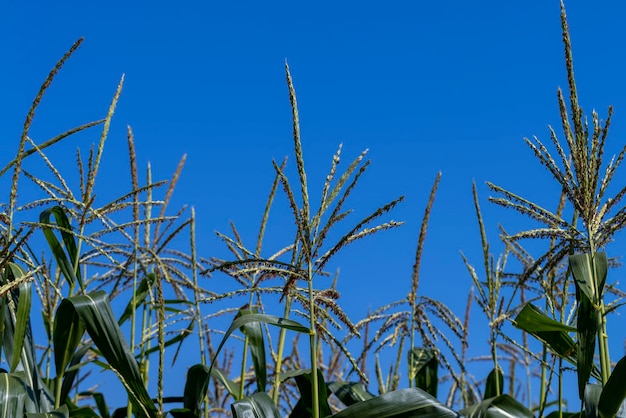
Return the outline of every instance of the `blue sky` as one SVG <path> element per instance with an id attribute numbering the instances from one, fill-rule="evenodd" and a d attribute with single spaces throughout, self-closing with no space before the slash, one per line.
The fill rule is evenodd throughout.
<path id="1" fill-rule="evenodd" d="M 404 227 L 355 244 L 337 260 L 342 272 L 339 287 L 345 309 L 357 319 L 371 309 L 407 295 L 419 225 L 432 181 L 439 170 L 443 175 L 428 234 L 422 266 L 421 293 L 444 301 L 462 316 L 470 281 L 458 251 L 463 251 L 475 265 L 481 265 L 479 239 L 471 196 L 472 179 L 477 182 L 487 227 L 496 252 L 498 222 L 512 232 L 530 226 L 519 216 L 488 204 L 484 182 L 488 180 L 553 208 L 559 192 L 547 171 L 535 161 L 522 139 L 535 135 L 548 142 L 548 125 L 560 126 L 555 89 L 566 86 L 557 0 L 442 2 L 322 2 L 299 4 L 292 2 L 117 2 L 4 2 L 0 8 L 2 102 L 0 106 L 0 153 L 7 162 L 14 154 L 25 114 L 40 84 L 54 63 L 77 38 L 85 36 L 85 42 L 63 69 L 39 108 L 30 136 L 39 141 L 103 115 L 123 73 L 126 79 L 103 159 L 101 194 L 121 195 L 119 181 L 127 179 L 125 126 L 133 127 L 141 167 L 151 162 L 156 178 L 170 177 L 183 153 L 189 156 L 173 205 L 192 204 L 197 212 L 201 256 L 226 256 L 213 231 L 228 231 L 228 221 L 234 221 L 248 242 L 254 239 L 273 173 L 271 162 L 292 154 L 290 110 L 283 66 L 288 59 L 298 96 L 305 161 L 314 196 L 318 194 L 336 148 L 342 142 L 345 163 L 367 147 L 373 164 L 352 202 L 357 217 L 402 194 L 407 200 L 387 218 L 407 221 Z M 596 108 L 603 118 L 610 103 L 616 108 L 606 153 L 612 155 L 623 145 L 626 122 L 626 90 L 622 52 L 624 5 L 619 1 L 567 2 L 580 101 L 587 114 Z M 282 245 L 281 226 L 290 222 L 286 208 L 278 208 L 270 226 L 268 249 Z M 96 134 L 69 141 L 53 157 L 74 165 L 73 150 L 98 139 Z M 477 352 L 484 343 L 484 330 L 475 329 Z M 624 184 L 624 172 L 617 172 L 616 184 Z M 294 158 L 288 171 L 295 182 Z M 623 254 L 619 242 L 611 255 Z M 613 359 L 622 355 L 619 344 Z"/>

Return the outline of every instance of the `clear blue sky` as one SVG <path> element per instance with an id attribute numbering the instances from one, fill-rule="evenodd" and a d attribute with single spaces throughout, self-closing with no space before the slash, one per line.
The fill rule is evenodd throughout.
<path id="1" fill-rule="evenodd" d="M 356 244 L 338 259 L 343 306 L 357 320 L 370 308 L 404 297 L 408 291 L 417 235 L 427 195 L 437 171 L 444 172 L 423 255 L 421 293 L 442 300 L 461 316 L 471 282 L 458 252 L 462 250 L 476 266 L 481 265 L 479 239 L 471 197 L 471 180 L 476 179 L 490 237 L 497 252 L 497 226 L 500 222 L 511 232 L 531 225 L 517 215 L 487 204 L 487 179 L 553 208 L 559 193 L 546 170 L 535 161 L 521 138 L 535 135 L 548 142 L 548 125 L 560 126 L 555 89 L 566 86 L 557 0 L 452 2 L 448 1 L 338 2 L 147 2 L 4 2 L 0 8 L 0 40 L 2 95 L 0 107 L 0 154 L 5 162 L 14 156 L 25 115 L 38 87 L 56 61 L 78 37 L 86 40 L 60 73 L 38 111 L 30 136 L 40 142 L 72 127 L 103 116 L 122 73 L 126 81 L 105 151 L 100 187 L 113 196 L 127 191 L 127 171 L 125 129 L 130 124 L 135 134 L 140 168 L 150 161 L 157 179 L 170 177 L 183 153 L 189 156 L 173 204 L 196 207 L 201 256 L 225 256 L 222 244 L 215 238 L 214 230 L 227 232 L 229 220 L 235 221 L 245 238 L 253 241 L 273 173 L 271 161 L 292 154 L 290 111 L 283 66 L 288 59 L 298 96 L 305 164 L 316 197 L 337 146 L 343 142 L 345 162 L 368 147 L 373 164 L 352 202 L 357 217 L 402 194 L 408 198 L 388 219 L 407 221 L 404 227 Z M 616 108 L 606 153 L 613 154 L 624 142 L 626 127 L 626 93 L 623 19 L 626 8 L 621 2 L 599 0 L 591 3 L 570 1 L 567 5 L 581 104 L 588 115 L 595 107 L 603 118 L 610 103 Z M 98 134 L 67 142 L 55 157 L 73 167 L 75 146 L 85 149 Z M 268 236 L 268 251 L 285 242 L 279 233 L 289 211 L 278 208 Z M 484 342 L 484 330 L 472 330 L 477 353 Z M 610 255 L 623 254 L 626 247 L 618 243 Z M 616 183 L 624 184 L 624 172 L 618 172 Z M 288 171 L 295 182 L 294 158 Z M 614 359 L 622 355 L 620 348 L 612 352 Z"/>

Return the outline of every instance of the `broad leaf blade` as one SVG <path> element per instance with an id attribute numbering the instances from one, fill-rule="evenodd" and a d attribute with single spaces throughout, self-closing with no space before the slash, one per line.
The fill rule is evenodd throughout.
<path id="1" fill-rule="evenodd" d="M 200 413 L 200 409 L 202 402 L 203 402 L 207 392 L 209 381 L 210 373 L 208 368 L 201 364 L 195 364 L 188 369 L 184 391 L 183 406 L 197 415 Z"/>
<path id="2" fill-rule="evenodd" d="M 568 358 L 572 360 L 576 351 L 576 345 L 573 339 L 568 334 L 572 332 L 577 332 L 576 328 L 567 325 L 550 318 L 533 305 L 531 303 L 527 303 L 516 317 L 514 321 L 515 326 L 526 332 L 531 334 L 548 345 L 555 353 L 564 358 Z"/>
<path id="3" fill-rule="evenodd" d="M 289 416 L 290 418 L 311 417 L 313 408 L 312 407 L 313 402 L 312 397 L 312 375 L 311 370 L 298 370 L 303 373 L 290 373 L 289 376 L 293 376 L 296 381 L 300 394 L 300 398 Z M 324 381 L 322 372 L 318 368 L 317 372 L 318 388 L 318 407 L 319 415 L 323 417 L 331 415 L 332 411 L 328 403 L 328 397 L 330 394 Z"/>
<path id="4" fill-rule="evenodd" d="M 457 418 L 461 416 L 458 413 L 448 408 L 435 398 L 420 389 L 414 388 L 408 388 L 395 391 L 384 394 L 372 399 L 357 403 L 348 407 L 334 415 L 333 418 L 391 418 L 395 417 L 410 418 Z"/>
<path id="5" fill-rule="evenodd" d="M 489 374 L 486 381 L 484 399 L 494 398 L 502 394 L 504 386 L 504 376 L 501 369 L 499 367 L 496 369 L 494 368 Z"/>
<path id="6" fill-rule="evenodd" d="M 409 376 L 410 379 L 415 381 L 415 387 L 419 388 L 425 391 L 435 397 L 437 396 L 438 378 L 438 362 L 436 356 L 435 351 L 431 349 L 421 348 L 412 348 L 408 353 L 409 370 L 414 374 Z"/>
<path id="7" fill-rule="evenodd" d="M 27 393 L 25 388 L 21 381 L 17 380 L 11 375 L 7 373 L 0 373 L 0 417 L 8 417 L 21 418 L 24 416 L 25 402 Z"/>
<path id="8" fill-rule="evenodd" d="M 256 393 L 248 397 L 245 397 L 241 400 L 231 404 L 231 409 L 233 418 L 281 418 L 280 412 L 274 404 L 270 397 L 264 392 Z"/>
<path id="9" fill-rule="evenodd" d="M 376 396 L 368 392 L 363 382 L 348 382 L 336 381 L 328 384 L 328 388 L 344 405 L 349 406 L 359 402 L 374 398 Z"/>
<path id="10" fill-rule="evenodd" d="M 466 418 L 509 418 L 513 417 L 524 418 L 533 418 L 533 413 L 530 411 L 523 405 L 509 395 L 504 394 L 499 396 L 487 399 L 477 404 L 469 406 L 460 411 Z"/>
<path id="11" fill-rule="evenodd" d="M 598 405 L 598 411 L 601 418 L 614 418 L 623 405 L 626 398 L 626 356 L 618 361 L 601 393 Z"/>
<path id="12" fill-rule="evenodd" d="M 133 411 L 137 416 L 149 418 L 157 417 L 157 409 L 147 392 L 136 361 L 130 350 L 113 314 L 106 292 L 102 291 L 98 291 L 88 294 L 67 298 L 62 302 L 73 306 L 94 343 L 108 362 L 109 366 L 116 372 L 128 393 L 130 401 L 133 405 Z"/>
<path id="13" fill-rule="evenodd" d="M 308 334 L 309 330 L 308 328 L 297 322 L 289 319 L 265 314 L 248 314 L 234 319 L 229 328 L 224 335 L 216 351 L 209 368 L 209 374 L 221 350 L 229 337 L 234 331 L 251 322 L 261 322 L 280 327 L 286 329 L 307 334 Z"/>

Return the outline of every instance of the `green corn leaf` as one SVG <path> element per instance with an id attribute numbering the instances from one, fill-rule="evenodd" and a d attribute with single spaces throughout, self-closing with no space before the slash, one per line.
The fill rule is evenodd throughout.
<path id="1" fill-rule="evenodd" d="M 348 382 L 336 381 L 328 384 L 328 389 L 338 398 L 339 398 L 344 405 L 349 406 L 359 402 L 374 398 L 376 396 L 368 392 L 363 382 Z"/>
<path id="2" fill-rule="evenodd" d="M 68 364 L 64 370 L 60 398 L 62 401 L 68 398 L 70 391 L 73 386 L 79 370 L 80 368 L 80 363 L 84 355 L 91 349 L 91 345 L 84 345 L 74 352 Z M 102 418 L 108 418 L 103 416 Z"/>
<path id="3" fill-rule="evenodd" d="M 30 282 L 24 282 L 19 285 L 19 295 L 18 299 L 16 320 L 15 327 L 15 332 L 13 336 L 13 347 L 14 353 L 21 353 L 23 346 L 30 319 L 31 301 L 31 286 Z M 14 280 L 21 278 L 25 274 L 21 267 L 11 262 L 7 263 Z M 21 357 L 20 355 L 13 355 L 10 367 L 11 372 L 15 371 L 20 361 Z"/>
<path id="4" fill-rule="evenodd" d="M 183 403 L 184 408 L 192 412 L 195 416 L 199 416 L 201 405 L 206 395 L 208 387 L 210 375 L 209 369 L 205 366 L 201 364 L 197 364 L 190 367 L 188 371 L 184 390 Z"/>
<path id="5" fill-rule="evenodd" d="M 577 351 L 577 375 L 579 395 L 580 400 L 584 399 L 585 386 L 588 382 L 594 367 L 594 357 L 595 351 L 597 330 L 596 311 L 587 295 L 581 291 L 580 287 L 576 283 L 576 294 L 579 305 L 577 315 L 577 334 L 578 338 Z"/>
<path id="6" fill-rule="evenodd" d="M 502 394 L 504 386 L 504 376 L 501 369 L 499 367 L 496 369 L 494 368 L 489 374 L 487 378 L 485 388 L 484 399 L 494 398 Z"/>
<path id="7" fill-rule="evenodd" d="M 598 411 L 601 418 L 614 418 L 623 405 L 626 398 L 626 356 L 618 361 L 601 393 L 598 405 Z"/>
<path id="8" fill-rule="evenodd" d="M 6 373 L 0 373 L 0 417 L 7 417 L 20 418 L 24 417 L 25 404 L 27 393 L 25 388 L 21 381 L 10 374 Z"/>
<path id="9" fill-rule="evenodd" d="M 158 415 L 156 407 L 147 392 L 136 361 L 130 350 L 113 314 L 107 295 L 105 291 L 97 291 L 89 294 L 69 297 L 63 300 L 61 304 L 71 305 L 76 311 L 77 315 L 96 346 L 108 362 L 109 366 L 118 375 L 126 390 L 133 407 L 133 411 L 136 416 L 144 418 L 152 418 Z"/>
<path id="10" fill-rule="evenodd" d="M 66 405 L 64 405 L 53 411 L 44 413 L 27 413 L 26 418 L 70 418 L 70 413 Z M 72 417 L 87 417 L 88 415 L 73 414 Z M 97 415 L 93 414 L 97 417 Z"/>
<path id="11" fill-rule="evenodd" d="M 220 352 L 229 336 L 236 330 L 242 328 L 246 323 L 259 322 L 265 323 L 282 328 L 298 332 L 308 334 L 310 329 L 295 321 L 280 317 L 264 314 L 249 314 L 247 315 L 241 316 L 234 319 L 229 328 L 224 335 L 216 351 L 209 368 L 209 375 Z"/>
<path id="12" fill-rule="evenodd" d="M 96 404 L 97 409 L 98 409 L 99 417 L 104 418 L 110 418 L 109 410 L 105 399 L 103 394 L 99 392 L 87 391 L 79 393 L 80 396 L 91 396 L 94 400 Z M 72 411 L 72 417 L 74 417 L 74 411 Z M 94 411 L 94 415 L 97 416 L 95 413 Z"/>
<path id="13" fill-rule="evenodd" d="M 82 290 L 83 286 L 80 269 L 74 267 L 78 265 L 78 252 L 74 235 L 70 232 L 72 228 L 64 211 L 60 206 L 55 206 L 45 210 L 40 215 L 40 221 L 44 235 L 52 251 L 59 268 L 73 290 L 77 282 Z M 67 254 L 63 249 L 56 236 L 52 227 L 51 216 L 53 216 L 60 231 Z"/>
<path id="14" fill-rule="evenodd" d="M 415 382 L 415 387 L 419 388 L 425 391 L 435 397 L 437 396 L 438 378 L 438 362 L 434 350 L 422 348 L 412 348 L 408 353 L 409 370 L 413 373 L 408 377 Z"/>
<path id="15" fill-rule="evenodd" d="M 509 418 L 513 417 L 522 418 L 533 418 L 533 413 L 520 403 L 509 395 L 504 394 L 492 398 L 486 399 L 478 404 L 472 405 L 461 410 L 460 413 L 467 418 Z"/>
<path id="16" fill-rule="evenodd" d="M 233 418 L 281 418 L 282 416 L 280 412 L 266 392 L 260 392 L 244 398 L 232 404 L 231 407 Z"/>
<path id="17" fill-rule="evenodd" d="M 568 358 L 573 361 L 576 350 L 576 344 L 573 339 L 568 334 L 572 332 L 577 332 L 576 328 L 567 325 L 550 318 L 533 305 L 531 303 L 527 303 L 514 320 L 514 325 L 522 330 L 531 334 L 548 345 L 555 353 L 564 358 Z"/>
<path id="18" fill-rule="evenodd" d="M 239 386 L 233 381 L 228 378 L 224 371 L 214 366 L 211 370 L 211 376 L 218 380 L 226 389 L 231 396 L 236 399 L 239 393 Z"/>
<path id="19" fill-rule="evenodd" d="M 447 418 L 459 418 L 460 416 L 457 412 L 453 411 L 429 394 L 418 388 L 407 388 L 386 393 L 377 397 L 354 404 L 337 413 L 332 416 L 334 418 Z"/>
<path id="20" fill-rule="evenodd" d="M 71 303 L 61 303 L 57 309 L 54 320 L 53 336 L 54 350 L 54 357 L 57 376 L 63 376 L 66 368 L 70 362 L 85 332 L 85 328 L 83 324 L 80 320 L 77 311 Z"/>
<path id="21" fill-rule="evenodd" d="M 312 417 L 312 374 L 310 369 L 302 369 L 288 373 L 286 377 L 293 377 L 296 381 L 300 394 L 300 398 L 294 407 L 289 418 Z M 319 391 L 318 402 L 318 410 L 321 417 L 332 415 L 332 411 L 328 402 L 328 396 L 332 393 L 328 390 L 321 371 L 317 368 L 317 378 Z"/>
<path id="22" fill-rule="evenodd" d="M 576 283 L 587 297 L 596 305 L 598 305 L 603 293 L 605 283 L 607 278 L 608 264 L 606 253 L 602 252 L 597 252 L 593 258 L 593 263 L 596 269 L 592 273 L 592 257 L 590 253 L 577 254 L 569 256 L 569 265 Z"/>
<path id="23" fill-rule="evenodd" d="M 248 342 L 252 358 L 257 385 L 257 392 L 265 392 L 267 381 L 267 375 L 266 356 L 263 329 L 260 322 L 250 322 L 243 325 L 241 330 L 248 338 Z M 254 308 L 252 309 L 243 309 L 239 311 L 239 316 L 254 314 L 258 314 L 258 309 Z"/>
<path id="24" fill-rule="evenodd" d="M 118 321 L 119 326 L 123 325 L 126 321 L 132 317 L 133 307 L 136 309 L 144 303 L 146 299 L 149 294 L 149 290 L 154 284 L 157 276 L 153 273 L 148 273 L 140 282 L 133 296 L 134 300 L 134 307 L 133 304 L 133 298 L 129 301 L 124 311 Z"/>

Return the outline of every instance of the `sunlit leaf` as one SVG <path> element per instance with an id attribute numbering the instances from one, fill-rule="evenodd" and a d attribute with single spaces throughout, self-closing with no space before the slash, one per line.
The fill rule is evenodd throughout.
<path id="1" fill-rule="evenodd" d="M 598 405 L 598 411 L 601 418 L 613 418 L 624 405 L 624 401 L 626 398 L 626 355 L 618 361 L 601 393 Z"/>
<path id="2" fill-rule="evenodd" d="M 347 382 L 337 381 L 335 382 L 328 383 L 328 389 L 338 398 L 339 398 L 344 405 L 348 406 L 365 400 L 374 398 L 376 396 L 368 392 L 363 382 Z"/>
<path id="3" fill-rule="evenodd" d="M 409 388 L 386 393 L 377 397 L 354 404 L 335 414 L 332 418 L 416 418 L 420 417 L 425 418 L 457 418 L 461 416 L 458 413 L 450 409 L 435 398 L 420 389 L 414 388 Z"/>
<path id="4" fill-rule="evenodd" d="M 435 397 L 437 396 L 438 378 L 438 362 L 436 356 L 435 351 L 431 349 L 419 348 L 413 348 L 408 352 L 409 370 L 413 374 L 408 377 L 415 382 L 415 387 L 419 388 L 425 391 Z"/>
<path id="5" fill-rule="evenodd" d="M 234 418 L 281 418 L 282 416 L 280 412 L 274 404 L 270 397 L 264 392 L 256 393 L 231 404 L 231 410 Z"/>
<path id="6" fill-rule="evenodd" d="M 510 418 L 514 417 L 521 418 L 533 418 L 533 413 L 530 411 L 523 405 L 509 395 L 504 394 L 492 398 L 486 399 L 479 403 L 468 407 L 461 410 L 460 413 L 469 418 Z"/>

